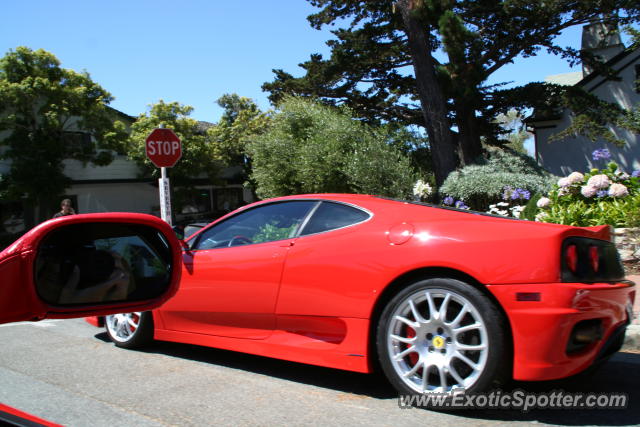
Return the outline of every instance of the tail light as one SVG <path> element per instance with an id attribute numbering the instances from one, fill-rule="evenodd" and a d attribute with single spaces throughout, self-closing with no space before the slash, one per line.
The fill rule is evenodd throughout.
<path id="1" fill-rule="evenodd" d="M 593 245 L 589 247 L 589 259 L 592 270 L 595 273 L 597 273 L 599 269 L 599 262 L 600 252 L 598 247 Z"/>
<path id="2" fill-rule="evenodd" d="M 580 237 L 569 237 L 564 240 L 562 247 L 561 278 L 563 282 L 605 282 L 616 281 L 624 279 L 624 270 L 615 245 L 609 241 Z"/>
<path id="3" fill-rule="evenodd" d="M 567 266 L 572 273 L 576 273 L 577 267 L 578 258 L 577 251 L 577 247 L 574 243 L 566 247 L 565 254 L 565 261 Z"/>

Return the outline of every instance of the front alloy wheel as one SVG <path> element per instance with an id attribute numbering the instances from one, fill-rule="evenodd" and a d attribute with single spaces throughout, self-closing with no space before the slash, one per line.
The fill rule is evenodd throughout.
<path id="1" fill-rule="evenodd" d="M 105 323 L 106 331 L 109 337 L 117 346 L 125 348 L 133 348 L 140 347 L 150 342 L 153 337 L 153 318 L 151 312 L 132 312 L 105 316 Z"/>
<path id="2" fill-rule="evenodd" d="M 377 341 L 379 358 L 386 375 L 400 393 L 446 393 L 459 389 L 469 391 L 482 391 L 498 378 L 504 359 L 504 329 L 502 325 L 502 317 L 492 302 L 478 290 L 460 281 L 451 279 L 428 279 L 419 281 L 405 288 L 388 303 L 380 319 Z"/>

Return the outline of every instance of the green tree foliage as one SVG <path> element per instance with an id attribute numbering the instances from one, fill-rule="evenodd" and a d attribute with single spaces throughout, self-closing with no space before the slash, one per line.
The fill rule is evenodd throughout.
<path id="1" fill-rule="evenodd" d="M 208 129 L 208 135 L 214 143 L 214 151 L 216 156 L 226 165 L 232 166 L 237 165 L 244 165 L 246 175 L 250 170 L 250 163 L 246 151 L 246 145 L 251 138 L 264 132 L 269 124 L 269 116 L 261 111 L 251 98 L 241 97 L 236 94 L 225 94 L 217 100 L 217 104 L 225 110 L 218 124 Z"/>
<path id="2" fill-rule="evenodd" d="M 364 193 L 401 197 L 409 197 L 416 177 L 410 158 L 390 143 L 394 135 L 388 128 L 370 126 L 353 119 L 350 110 L 328 107 L 307 99 L 285 97 L 277 112 L 273 115 L 271 127 L 263 134 L 256 137 L 248 146 L 248 151 L 253 163 L 252 177 L 257 184 L 257 193 L 261 198 L 304 193 L 329 192 Z"/>
<path id="3" fill-rule="evenodd" d="M 550 190 L 556 178 L 542 168 L 530 156 L 508 149 L 488 148 L 489 157 L 478 164 L 469 165 L 450 174 L 440 189 L 441 194 L 450 196 L 462 200 L 474 210 L 485 211 L 490 204 L 500 200 L 505 187 L 518 188 L 527 190 L 532 194 L 538 193 L 543 194 Z"/>
<path id="4" fill-rule="evenodd" d="M 350 106 L 357 116 L 372 122 L 389 122 L 425 126 L 430 142 L 436 181 L 439 185 L 456 166 L 456 155 L 463 165 L 473 162 L 481 151 L 481 140 L 500 145 L 500 129 L 494 118 L 512 108 L 543 107 L 551 98 L 538 96 L 546 87 L 541 83 L 524 88 L 504 89 L 504 85 L 486 86 L 486 80 L 496 71 L 520 57 L 534 56 L 542 49 L 564 57 L 574 63 L 581 59 L 593 61 L 593 57 L 557 43 L 556 38 L 564 29 L 603 18 L 609 26 L 638 22 L 640 7 L 638 1 L 624 0 L 581 2 L 569 0 L 348 0 L 308 0 L 320 10 L 307 18 L 314 28 L 333 26 L 334 39 L 327 42 L 332 52 L 328 59 L 317 53 L 301 65 L 306 74 L 298 78 L 282 70 L 275 70 L 275 81 L 262 85 L 275 103 L 286 94 L 316 97 L 328 103 Z M 564 88 L 553 88 L 559 94 L 554 100 L 564 97 Z"/>
<path id="5" fill-rule="evenodd" d="M 207 132 L 198 121 L 189 117 L 194 108 L 175 102 L 166 103 L 161 100 L 156 103 L 152 104 L 148 112 L 140 114 L 135 122 L 131 127 L 131 132 L 128 142 L 128 154 L 131 159 L 137 162 L 141 168 L 143 176 L 156 178 L 160 177 L 160 169 L 155 167 L 146 156 L 145 145 L 146 139 L 152 130 L 161 126 L 172 129 L 181 140 L 182 146 L 182 156 L 175 166 L 168 170 L 172 188 L 182 187 L 181 191 L 175 193 L 174 201 L 178 210 L 190 200 L 190 194 L 193 190 L 193 180 L 197 178 L 204 179 L 211 183 L 215 183 L 219 174 L 221 166 Z"/>
<path id="6" fill-rule="evenodd" d="M 118 113 L 107 105 L 114 99 L 108 92 L 92 80 L 87 72 L 79 73 L 62 67 L 54 55 L 41 49 L 35 51 L 25 47 L 19 47 L 14 51 L 9 51 L 0 61 L 0 159 L 6 159 L 12 162 L 8 174 L 0 178 L 0 190 L 6 198 L 24 198 L 38 208 L 35 221 L 47 219 L 51 213 L 49 209 L 58 197 L 71 182 L 64 173 L 63 159 L 74 159 L 102 166 L 111 163 L 114 151 L 121 152 L 126 135 L 125 125 L 118 120 Z"/>

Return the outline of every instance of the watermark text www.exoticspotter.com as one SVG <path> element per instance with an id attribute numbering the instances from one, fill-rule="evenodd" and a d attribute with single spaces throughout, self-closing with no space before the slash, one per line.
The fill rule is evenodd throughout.
<path id="1" fill-rule="evenodd" d="M 572 393 L 561 390 L 554 390 L 550 392 L 534 393 L 518 389 L 510 392 L 504 392 L 499 390 L 486 393 L 474 393 L 468 394 L 461 390 L 456 390 L 450 393 L 427 393 L 419 395 L 400 395 L 398 401 L 400 408 L 423 407 L 445 409 L 504 409 L 519 410 L 526 412 L 535 409 L 625 409 L 628 405 L 629 397 L 627 393 Z"/>

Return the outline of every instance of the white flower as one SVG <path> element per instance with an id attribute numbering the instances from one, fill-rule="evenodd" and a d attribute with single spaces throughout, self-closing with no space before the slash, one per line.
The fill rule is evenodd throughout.
<path id="1" fill-rule="evenodd" d="M 509 206 L 509 203 L 503 202 L 498 202 L 496 205 L 496 206 L 505 207 Z"/>
<path id="2" fill-rule="evenodd" d="M 575 184 L 580 183 L 584 180 L 584 176 L 582 173 L 578 172 L 572 172 L 566 179 L 568 180 L 569 184 Z"/>
<path id="3" fill-rule="evenodd" d="M 419 179 L 415 184 L 413 188 L 413 192 L 414 196 L 425 198 L 429 197 L 432 193 L 433 191 L 432 187 L 427 183 Z"/>
<path id="4" fill-rule="evenodd" d="M 521 213 L 525 208 L 525 206 L 519 205 L 510 208 L 511 214 L 513 217 L 518 218 L 520 217 Z"/>
<path id="5" fill-rule="evenodd" d="M 595 175 L 588 179 L 587 186 L 594 187 L 598 189 L 603 189 L 608 187 L 611 183 L 607 175 L 602 174 L 596 175 Z"/>
<path id="6" fill-rule="evenodd" d="M 624 197 L 628 195 L 628 190 L 626 186 L 622 184 L 616 183 L 610 185 L 610 187 L 608 191 L 608 195 L 612 197 Z"/>
<path id="7" fill-rule="evenodd" d="M 547 212 L 539 212 L 535 217 L 535 221 L 540 222 L 541 222 L 550 215 L 547 214 Z"/>
<path id="8" fill-rule="evenodd" d="M 497 215 L 504 216 L 508 216 L 508 214 L 509 214 L 507 210 L 498 209 L 498 207 L 497 206 L 501 204 L 499 202 L 497 205 L 495 204 L 489 206 L 489 211 L 487 211 L 487 213 Z"/>
<path id="9" fill-rule="evenodd" d="M 595 196 L 598 191 L 598 188 L 591 186 L 587 185 L 581 187 L 581 193 L 584 197 L 589 198 Z"/>
<path id="10" fill-rule="evenodd" d="M 557 183 L 558 186 L 562 188 L 566 187 L 572 184 L 567 176 L 563 178 L 560 178 Z"/>
<path id="11" fill-rule="evenodd" d="M 537 207 L 540 208 L 546 208 L 550 206 L 551 202 L 551 201 L 549 198 L 545 197 L 541 197 L 537 202 Z"/>

